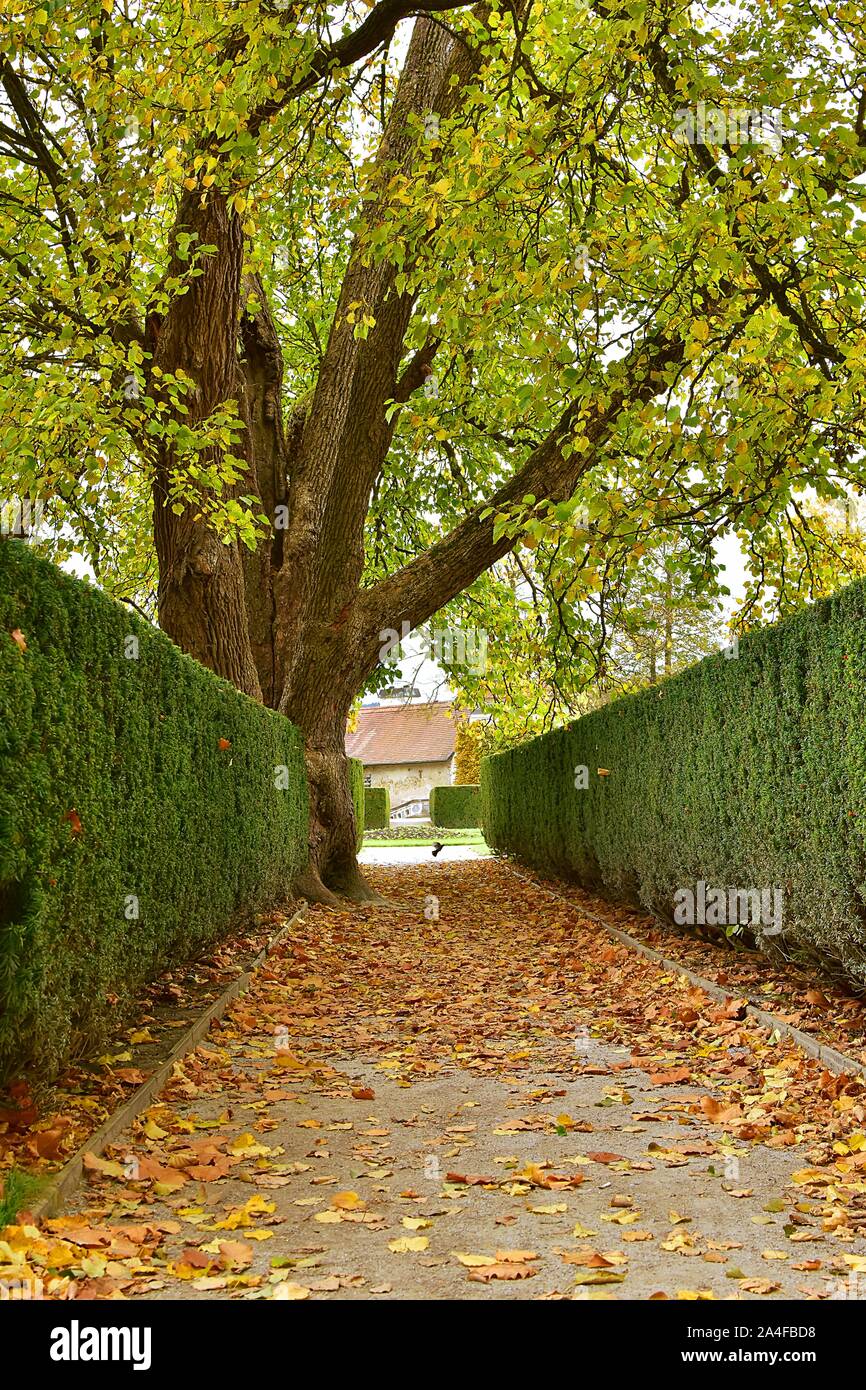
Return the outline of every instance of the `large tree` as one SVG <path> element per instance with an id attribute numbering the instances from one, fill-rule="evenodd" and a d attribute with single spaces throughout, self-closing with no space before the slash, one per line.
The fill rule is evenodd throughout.
<path id="1" fill-rule="evenodd" d="M 292 719 L 305 734 L 312 809 L 308 895 L 361 895 L 343 747 L 346 712 L 398 634 L 484 590 L 491 567 L 522 544 L 550 550 L 552 599 L 596 594 L 613 566 L 632 573 L 652 536 L 686 539 L 696 576 L 714 573 L 713 541 L 733 528 L 770 583 L 780 584 L 799 542 L 802 493 L 831 497 L 863 476 L 864 239 L 859 215 L 866 134 L 862 39 L 851 5 L 750 1 L 713 19 L 679 2 L 520 0 L 499 4 L 245 0 L 204 6 L 189 0 L 45 0 L 1 21 L 0 254 L 5 293 L 0 384 L 6 492 L 46 498 L 58 530 L 55 550 L 83 549 L 106 588 L 147 608 L 155 571 L 158 622 L 191 655 Z"/>

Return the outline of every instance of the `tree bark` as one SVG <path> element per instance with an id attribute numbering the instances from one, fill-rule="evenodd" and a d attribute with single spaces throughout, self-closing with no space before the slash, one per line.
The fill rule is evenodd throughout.
<path id="1" fill-rule="evenodd" d="M 665 587 L 664 610 L 665 629 L 664 634 L 664 661 L 665 675 L 669 676 L 672 672 L 673 660 L 673 606 L 671 581 L 668 580 Z"/>
<path id="2" fill-rule="evenodd" d="M 163 322 L 151 321 L 147 330 L 152 360 L 149 387 L 154 394 L 166 397 L 160 383 L 182 371 L 194 383 L 184 402 L 189 413 L 178 421 L 194 425 L 206 420 L 221 404 L 244 395 L 236 348 L 244 239 L 238 217 L 219 192 L 203 198 L 198 190 L 185 194 L 180 205 L 168 275 L 181 277 L 189 266 L 177 253 L 179 233 L 192 232 L 201 244 L 215 244 L 217 251 L 202 258 L 202 275 L 191 280 L 186 294 L 174 298 Z M 153 474 L 154 531 L 159 570 L 158 598 L 160 625 L 182 649 L 256 699 L 261 699 L 261 687 L 253 656 L 246 611 L 243 565 L 238 544 L 226 544 L 199 518 L 197 505 L 186 504 L 178 514 L 173 509 L 173 475 L 180 465 L 173 448 L 160 449 Z M 249 427 L 244 435 L 248 461 L 253 474 L 255 439 Z M 199 460 L 204 467 L 218 460 L 217 451 L 211 448 Z M 222 495 L 235 498 L 246 489 L 234 483 Z"/>
<path id="3" fill-rule="evenodd" d="M 244 412 L 249 433 L 251 491 L 260 498 L 263 512 L 271 525 L 271 535 L 253 550 L 244 549 L 242 557 L 245 603 L 251 648 L 265 705 L 274 707 L 279 701 L 275 639 L 276 602 L 273 579 L 282 564 L 288 496 L 287 473 L 291 447 L 297 448 L 300 418 L 290 416 L 288 438 L 282 415 L 283 362 L 279 341 L 262 282 L 257 275 L 244 282 L 247 305 L 241 317 L 242 369 L 244 384 Z"/>
<path id="4" fill-rule="evenodd" d="M 196 381 L 190 415 L 197 422 L 228 400 L 236 400 L 245 428 L 246 474 L 235 491 L 258 498 L 271 526 L 270 540 L 251 553 L 220 543 L 188 506 L 177 516 L 167 505 L 174 461 L 169 453 L 158 460 L 154 485 L 161 623 L 178 644 L 243 690 L 282 711 L 304 734 L 310 799 L 309 865 L 296 886 L 308 898 L 332 903 L 343 895 L 363 900 L 373 897 L 357 866 L 356 836 L 344 745 L 346 721 L 353 698 L 380 661 L 384 628 L 418 627 L 513 547 L 508 537 L 494 538 L 494 520 L 482 512 L 518 503 L 527 491 L 556 501 L 570 496 L 583 473 L 595 464 L 622 409 L 656 395 L 667 369 L 682 360 L 682 343 L 661 337 L 638 344 L 631 358 L 613 366 L 608 388 L 587 421 L 582 402 L 566 407 L 558 424 L 487 503 L 474 509 L 433 548 L 370 589 L 362 589 L 364 527 L 370 495 L 387 457 L 395 424 L 385 419 L 388 400 L 404 401 L 422 385 L 438 345 L 434 337 L 405 365 L 405 339 L 414 306 L 413 295 L 397 292 L 395 265 L 369 257 L 361 235 L 352 250 L 314 392 L 282 421 L 282 361 L 278 338 L 261 280 L 243 274 L 243 232 L 224 195 L 193 190 L 182 199 L 177 225 L 218 248 L 152 333 L 153 363 L 166 373 L 184 370 Z M 451 112 L 472 74 L 475 60 L 469 48 L 443 26 L 423 17 L 416 23 L 378 157 L 379 194 L 368 201 L 367 218 L 380 218 L 394 169 L 411 170 L 416 151 L 409 116 Z M 360 302 L 375 321 L 367 339 L 356 339 L 346 312 Z M 579 416 L 588 445 L 582 454 L 565 449 Z M 183 274 L 183 264 L 174 257 L 167 274 Z"/>

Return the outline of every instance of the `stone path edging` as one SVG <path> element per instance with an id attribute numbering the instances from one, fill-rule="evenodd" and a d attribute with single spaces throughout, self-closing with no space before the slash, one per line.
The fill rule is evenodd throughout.
<path id="1" fill-rule="evenodd" d="M 306 911 L 309 904 L 304 903 L 259 952 L 245 971 L 233 981 L 184 1033 L 169 1055 L 150 1076 L 81 1146 L 56 1174 L 50 1175 L 48 1188 L 28 1209 L 33 1221 L 39 1221 L 57 1215 L 67 1200 L 79 1188 L 84 1172 L 84 1158 L 86 1154 L 100 1155 L 139 1115 L 162 1090 L 169 1078 L 175 1064 L 207 1035 L 212 1022 L 222 1017 L 231 1003 L 248 989 L 255 972 Z"/>
<path id="2" fill-rule="evenodd" d="M 642 942 L 598 915 L 573 902 L 562 894 L 527 876 L 505 860 L 497 859 L 501 864 L 517 877 L 548 894 L 599 925 L 610 935 L 625 945 L 689 981 L 713 997 L 726 1001 L 742 999 L 743 995 L 727 989 L 705 978 Z M 765 1027 L 794 1042 L 805 1052 L 836 1074 L 857 1074 L 866 1077 L 866 1065 L 844 1054 L 770 1013 L 748 1002 L 746 1006 L 748 1014 Z"/>

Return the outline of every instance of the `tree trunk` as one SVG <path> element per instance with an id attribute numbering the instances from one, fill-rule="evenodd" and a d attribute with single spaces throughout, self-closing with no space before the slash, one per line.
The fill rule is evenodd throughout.
<path id="1" fill-rule="evenodd" d="M 550 434 L 516 468 L 511 478 L 423 554 L 370 588 L 362 588 L 364 528 L 370 494 L 386 462 L 395 422 L 386 418 L 387 401 L 403 402 L 423 383 L 439 344 L 433 337 L 406 363 L 405 340 L 414 309 L 414 297 L 397 291 L 394 264 L 367 256 L 362 237 L 354 246 L 314 390 L 281 418 L 282 358 L 264 287 L 257 276 L 244 275 L 242 228 L 226 194 L 196 187 L 181 199 L 175 234 L 190 232 L 214 247 L 182 296 L 173 298 L 164 322 L 146 327 L 152 366 L 169 375 L 184 371 L 195 383 L 184 420 L 194 425 L 233 399 L 245 428 L 246 472 L 229 494 L 254 496 L 271 525 L 270 537 L 252 554 L 218 540 L 191 504 L 176 515 L 169 503 L 175 460 L 168 450 L 156 460 L 154 494 L 161 624 L 180 646 L 244 691 L 283 712 L 304 734 L 310 797 L 309 863 L 296 888 L 310 899 L 334 903 L 341 895 L 367 901 L 373 897 L 356 864 L 356 835 L 343 738 L 351 703 L 380 660 L 384 629 L 417 628 L 512 548 L 514 541 L 495 534 L 494 513 L 531 493 L 557 502 L 570 497 L 583 473 L 595 465 L 624 409 L 649 401 L 658 391 L 668 368 L 682 361 L 683 343 L 662 330 L 636 344 L 630 357 L 612 364 L 610 381 L 587 416 L 585 402 L 567 404 Z M 449 114 L 459 101 L 480 56 L 441 25 L 425 17 L 416 22 L 374 174 L 379 192 L 365 206 L 374 223 L 387 215 L 388 185 L 398 167 L 410 173 L 416 150 L 409 115 Z M 356 340 L 344 312 L 354 301 L 363 302 L 374 321 L 367 339 Z M 173 253 L 167 276 L 184 276 L 184 258 Z M 568 449 L 578 421 L 585 443 L 582 451 Z M 162 378 L 151 376 L 150 393 L 158 396 Z M 515 0 L 515 16 L 526 0 Z"/>
<path id="2" fill-rule="evenodd" d="M 169 399 L 164 380 L 182 375 L 194 384 L 182 400 L 188 413 L 178 415 L 178 422 L 196 426 L 227 401 L 244 397 L 237 352 L 243 236 L 237 214 L 229 209 L 224 195 L 214 192 L 205 198 L 198 190 L 185 194 L 180 206 L 167 276 L 182 277 L 189 265 L 177 252 L 179 233 L 192 233 L 201 244 L 214 244 L 218 251 L 202 258 L 202 274 L 191 281 L 186 295 L 174 298 L 164 321 L 148 324 L 149 347 L 152 355 L 149 389 L 155 396 Z M 183 467 L 171 447 L 160 449 L 154 472 L 154 531 L 159 570 L 159 624 L 183 650 L 254 698 L 261 699 L 261 687 L 252 653 L 245 599 L 243 564 L 237 543 L 226 544 L 199 518 L 197 505 L 186 503 L 178 514 L 173 509 L 173 475 Z M 223 490 L 223 497 L 236 497 L 246 490 L 246 479 Z M 205 468 L 220 460 L 214 449 L 205 451 L 198 462 Z M 254 436 L 248 427 L 245 436 L 249 463 L 253 465 Z"/>
<path id="3" fill-rule="evenodd" d="M 666 677 L 671 674 L 673 662 L 673 603 L 671 582 L 667 581 L 665 592 L 665 610 L 664 663 Z"/>
<path id="4" fill-rule="evenodd" d="M 341 895 L 356 901 L 378 900 L 363 878 L 357 863 L 357 833 L 345 749 L 345 733 L 349 710 L 360 685 L 349 639 L 343 632 L 326 631 L 309 637 L 304 644 L 299 666 L 305 677 L 295 684 L 293 696 L 282 710 L 303 733 L 310 803 L 309 863 L 295 888 L 311 901 L 334 903 Z"/>
<path id="5" fill-rule="evenodd" d="M 357 830 L 348 774 L 348 762 L 344 746 L 346 715 L 336 721 L 320 716 L 315 730 L 305 735 L 305 753 L 310 803 L 309 863 L 294 885 L 296 892 L 310 901 L 336 904 L 342 896 L 358 902 L 381 901 L 363 877 L 357 861 Z"/>

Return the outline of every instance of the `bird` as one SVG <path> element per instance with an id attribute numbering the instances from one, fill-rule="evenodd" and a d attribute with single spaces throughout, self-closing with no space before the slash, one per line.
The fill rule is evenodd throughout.
<path id="1" fill-rule="evenodd" d="M 432 852 L 432 856 L 435 858 L 444 847 L 443 843 L 436 841 L 433 846 Z"/>

